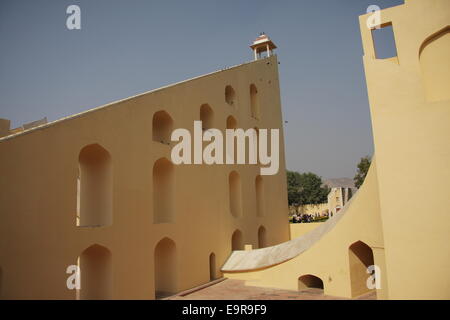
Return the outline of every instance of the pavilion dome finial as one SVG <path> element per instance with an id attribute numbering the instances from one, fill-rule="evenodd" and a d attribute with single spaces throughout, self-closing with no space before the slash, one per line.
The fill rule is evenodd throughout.
<path id="1" fill-rule="evenodd" d="M 263 32 L 261 32 L 259 36 L 255 39 L 250 47 L 254 52 L 254 59 L 257 60 L 261 58 L 263 52 L 267 52 L 267 57 L 270 57 L 271 54 L 273 54 L 273 50 L 277 48 L 276 46 L 268 36 Z"/>

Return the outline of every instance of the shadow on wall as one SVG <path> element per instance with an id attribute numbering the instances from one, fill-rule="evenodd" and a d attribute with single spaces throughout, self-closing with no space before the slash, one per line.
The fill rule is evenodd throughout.
<path id="1" fill-rule="evenodd" d="M 212 281 L 216 279 L 217 279 L 216 262 L 216 258 L 215 253 L 211 253 L 209 257 L 210 276 L 210 278 L 211 282 Z"/>
<path id="2" fill-rule="evenodd" d="M 228 85 L 225 88 L 225 101 L 231 106 L 235 106 L 236 103 L 235 102 L 236 96 L 235 91 L 232 86 Z"/>
<path id="3" fill-rule="evenodd" d="M 258 230 L 258 248 L 262 248 L 267 247 L 267 245 L 266 230 L 264 226 L 260 226 Z"/>

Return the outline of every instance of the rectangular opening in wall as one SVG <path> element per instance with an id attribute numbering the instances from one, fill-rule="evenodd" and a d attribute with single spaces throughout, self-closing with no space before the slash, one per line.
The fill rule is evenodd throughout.
<path id="1" fill-rule="evenodd" d="M 378 29 L 372 29 L 372 37 L 374 44 L 375 50 L 375 54 L 377 59 L 387 59 L 397 57 L 397 51 L 393 29 L 392 23 L 388 23 L 383 25 Z"/>

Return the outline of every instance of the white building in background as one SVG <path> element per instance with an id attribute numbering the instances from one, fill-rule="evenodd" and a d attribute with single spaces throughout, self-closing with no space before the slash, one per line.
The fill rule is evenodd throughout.
<path id="1" fill-rule="evenodd" d="M 331 217 L 341 210 L 344 206 L 351 198 L 356 191 L 353 180 L 349 178 L 339 178 L 337 179 L 326 179 L 323 184 L 327 186 L 331 189 L 328 195 L 328 201 L 327 199 L 328 207 L 328 211 Z"/>

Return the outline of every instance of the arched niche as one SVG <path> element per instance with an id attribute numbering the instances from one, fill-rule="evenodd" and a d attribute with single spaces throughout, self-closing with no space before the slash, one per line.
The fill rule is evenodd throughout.
<path id="1" fill-rule="evenodd" d="M 169 114 L 165 111 L 158 111 L 153 115 L 152 128 L 152 135 L 153 141 L 158 142 L 164 144 L 170 145 L 171 140 L 171 136 L 173 128 L 173 121 Z"/>
<path id="2" fill-rule="evenodd" d="M 84 227 L 95 227 L 108 226 L 112 224 L 113 180 L 112 182 L 113 171 L 111 157 L 108 151 L 98 144 L 92 144 L 84 147 L 79 154 L 79 176 L 77 180 L 77 226 Z"/>
<path id="3" fill-rule="evenodd" d="M 177 278 L 177 250 L 175 242 L 171 239 L 166 237 L 158 242 L 154 251 L 154 272 L 155 294 L 156 299 L 163 298 L 172 295 L 177 292 L 178 288 Z"/>
<path id="4" fill-rule="evenodd" d="M 349 265 L 350 271 L 351 289 L 352 297 L 356 297 L 368 292 L 372 290 L 367 287 L 367 280 L 369 276 L 367 272 L 367 268 L 372 265 L 374 265 L 374 258 L 372 249 L 368 245 L 361 241 L 358 241 L 350 245 L 348 250 L 349 256 Z"/>
<path id="5" fill-rule="evenodd" d="M 241 231 L 239 230 L 235 230 L 232 235 L 232 251 L 238 250 L 242 250 L 244 249 L 243 236 Z"/>
<path id="6" fill-rule="evenodd" d="M 445 101 L 450 99 L 450 87 L 449 83 L 450 69 L 450 26 L 448 26 L 435 33 L 426 39 L 421 46 L 419 52 L 419 57 L 423 82 L 424 86 L 426 99 L 431 102 Z"/>
<path id="7" fill-rule="evenodd" d="M 175 168 L 171 162 L 165 158 L 161 158 L 154 163 L 153 170 L 153 219 L 154 223 L 172 223 L 175 221 L 174 200 L 174 172 Z"/>
<path id="8" fill-rule="evenodd" d="M 80 278 L 81 289 L 79 293 L 80 300 L 104 300 L 112 298 L 112 255 L 109 249 L 96 243 L 83 251 L 79 258 Z"/>

